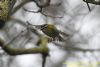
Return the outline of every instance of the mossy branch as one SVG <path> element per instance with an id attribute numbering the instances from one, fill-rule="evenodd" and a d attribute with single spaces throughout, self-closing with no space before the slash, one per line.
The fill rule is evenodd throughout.
<path id="1" fill-rule="evenodd" d="M 23 48 L 19 49 L 20 48 L 13 48 L 8 44 L 5 45 L 4 43 L 5 43 L 0 37 L 0 45 L 4 51 L 10 55 L 18 55 L 27 54 L 40 53 L 48 53 L 49 50 L 48 49 L 46 46 L 46 45 L 48 42 L 48 40 L 45 40 L 48 38 L 43 38 L 43 41 L 41 43 L 41 47 L 36 47 L 38 48 L 34 47 L 36 48 L 31 48 L 27 49 Z M 46 42 L 43 42 L 44 41 Z"/>

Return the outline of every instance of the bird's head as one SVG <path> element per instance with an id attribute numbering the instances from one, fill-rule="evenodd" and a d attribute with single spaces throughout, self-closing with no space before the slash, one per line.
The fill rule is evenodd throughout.
<path id="1" fill-rule="evenodd" d="M 39 25 L 35 26 L 36 28 L 42 30 L 48 27 L 48 24 L 42 24 L 44 25 Z"/>

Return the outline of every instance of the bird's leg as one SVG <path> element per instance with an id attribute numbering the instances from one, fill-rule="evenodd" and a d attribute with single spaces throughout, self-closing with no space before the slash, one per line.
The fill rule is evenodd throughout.
<path id="1" fill-rule="evenodd" d="M 45 67 L 46 61 L 46 59 L 48 55 L 48 53 L 42 53 L 42 59 L 43 59 L 42 63 L 42 67 Z"/>

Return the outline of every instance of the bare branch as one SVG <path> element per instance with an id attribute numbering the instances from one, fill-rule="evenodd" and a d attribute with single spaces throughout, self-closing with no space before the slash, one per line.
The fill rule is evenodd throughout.
<path id="1" fill-rule="evenodd" d="M 13 9 L 11 15 L 12 15 L 16 12 L 24 5 L 29 2 L 31 2 L 31 0 L 24 0 L 23 2 L 18 5 L 18 6 Z"/>
<path id="2" fill-rule="evenodd" d="M 48 15 L 43 12 L 42 11 L 42 7 L 40 10 L 36 11 L 31 11 L 24 8 L 23 8 L 25 11 L 35 13 L 39 13 L 39 12 L 43 15 L 47 17 L 58 18 L 64 18 L 62 17 L 64 16 L 60 16 L 58 17 L 59 16 L 54 16 Z"/>
<path id="3" fill-rule="evenodd" d="M 100 5 L 100 0 L 82 0 L 85 2 L 97 5 Z"/>
<path id="4" fill-rule="evenodd" d="M 28 10 L 23 7 L 23 10 L 29 12 L 38 13 L 42 11 L 42 9 L 40 9 L 37 11 L 32 11 Z"/>

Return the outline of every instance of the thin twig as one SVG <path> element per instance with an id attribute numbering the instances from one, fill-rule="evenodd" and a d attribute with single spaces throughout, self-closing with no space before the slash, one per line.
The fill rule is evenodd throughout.
<path id="1" fill-rule="evenodd" d="M 23 8 L 25 11 L 35 13 L 40 13 L 45 16 L 47 17 L 58 18 L 63 18 L 63 16 L 58 16 L 60 17 L 48 15 L 41 11 L 43 10 L 41 9 L 37 11 L 31 11 L 24 8 Z"/>
<path id="2" fill-rule="evenodd" d="M 86 2 L 87 5 L 90 12 L 91 12 L 91 10 L 89 4 Z"/>
<path id="3" fill-rule="evenodd" d="M 28 10 L 23 7 L 23 10 L 29 12 L 38 13 L 42 11 L 42 9 L 40 9 L 37 11 L 32 11 Z"/>
<path id="4" fill-rule="evenodd" d="M 24 5 L 27 3 L 31 2 L 31 0 L 26 0 L 24 1 L 16 7 L 15 6 L 14 10 L 12 10 L 11 16 L 12 15 L 16 12 Z"/>
<path id="5" fill-rule="evenodd" d="M 20 36 L 26 29 L 22 31 L 16 36 L 9 42 L 6 44 L 11 44 L 15 39 L 16 41 L 16 38 Z"/>

